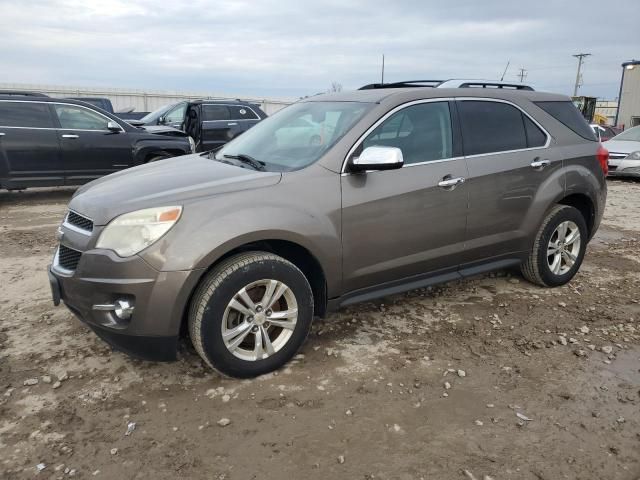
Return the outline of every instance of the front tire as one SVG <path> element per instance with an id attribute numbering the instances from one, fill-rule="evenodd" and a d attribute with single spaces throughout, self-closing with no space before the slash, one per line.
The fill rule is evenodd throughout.
<path id="1" fill-rule="evenodd" d="M 197 289 L 192 300 L 188 316 L 189 331 L 195 349 L 210 366 L 225 375 L 240 378 L 250 378 L 276 370 L 292 358 L 305 340 L 310 329 L 313 316 L 313 295 L 308 281 L 302 272 L 290 262 L 276 255 L 264 252 L 248 252 L 231 257 L 223 261 L 204 277 Z"/>
<path id="2" fill-rule="evenodd" d="M 566 284 L 573 278 L 579 269 L 584 257 L 588 236 L 586 222 L 580 211 L 573 207 L 565 205 L 555 205 L 546 216 L 537 234 L 531 251 L 528 258 L 521 268 L 524 277 L 531 282 L 542 286 L 553 287 Z"/>

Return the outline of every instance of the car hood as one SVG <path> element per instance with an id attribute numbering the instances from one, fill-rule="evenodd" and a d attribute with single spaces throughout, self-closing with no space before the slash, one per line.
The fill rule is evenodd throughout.
<path id="1" fill-rule="evenodd" d="M 190 199 L 270 186 L 280 183 L 282 174 L 277 172 L 262 172 L 223 163 L 198 155 L 186 155 L 135 167 L 103 177 L 85 185 L 77 190 L 70 203 L 69 208 L 92 219 L 95 225 L 104 225 L 118 215 L 144 208 L 159 206 L 181 205 Z"/>
<path id="2" fill-rule="evenodd" d="M 640 150 L 640 142 L 635 141 L 613 140 L 613 139 L 603 143 L 603 146 L 610 152 L 625 153 L 629 153 Z"/>

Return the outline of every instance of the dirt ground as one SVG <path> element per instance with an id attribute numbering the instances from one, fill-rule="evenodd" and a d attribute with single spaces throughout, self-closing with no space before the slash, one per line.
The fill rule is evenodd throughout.
<path id="1" fill-rule="evenodd" d="M 283 370 L 251 381 L 227 380 L 208 370 L 185 341 L 176 363 L 150 363 L 134 360 L 111 350 L 65 308 L 52 306 L 45 270 L 55 247 L 55 233 L 72 190 L 30 190 L 20 193 L 0 192 L 0 479 L 28 478 L 189 479 L 538 479 L 640 479 L 640 183 L 611 181 L 606 216 L 579 274 L 568 286 L 547 290 L 530 285 L 515 272 L 504 272 L 353 306 L 316 323 L 300 355 Z M 136 428 L 126 435 L 129 423 Z"/>

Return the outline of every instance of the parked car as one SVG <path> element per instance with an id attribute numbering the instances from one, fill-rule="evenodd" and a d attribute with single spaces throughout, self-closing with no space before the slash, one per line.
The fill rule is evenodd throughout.
<path id="1" fill-rule="evenodd" d="M 15 189 L 44 186 L 77 185 L 129 167 L 169 157 L 191 153 L 195 146 L 185 133 L 169 127 L 158 127 L 147 129 L 133 127 L 114 115 L 81 101 L 51 98 L 43 95 L 0 95 L 0 188 Z"/>
<path id="2" fill-rule="evenodd" d="M 148 114 L 148 112 L 136 112 L 133 107 L 125 109 L 124 111 L 115 111 L 113 106 L 111 100 L 105 97 L 68 97 L 68 99 L 82 101 L 90 104 L 114 115 L 121 119 L 128 121 L 136 121 Z"/>
<path id="3" fill-rule="evenodd" d="M 266 114 L 257 105 L 239 100 L 200 100 L 180 102 L 162 107 L 146 116 L 138 122 L 130 122 L 135 125 L 169 125 L 187 132 L 195 140 L 197 152 L 208 151 L 219 147 L 251 128 L 261 120 L 266 118 Z"/>
<path id="4" fill-rule="evenodd" d="M 620 133 L 622 130 L 606 125 L 594 124 L 590 124 L 591 127 L 597 137 L 600 141 L 605 142 L 609 140 Z"/>
<path id="5" fill-rule="evenodd" d="M 609 175 L 613 177 L 631 177 L 640 178 L 640 126 L 630 128 L 615 136 L 607 142 L 607 147 L 610 152 L 609 161 Z"/>
<path id="6" fill-rule="evenodd" d="M 345 305 L 508 267 L 520 267 L 527 280 L 549 288 L 569 283 L 581 265 L 587 244 L 598 227 L 605 207 L 607 153 L 568 97 L 539 92 L 492 89 L 414 89 L 374 89 L 311 97 L 283 109 L 217 151 L 143 166 L 98 180 L 78 190 L 60 229 L 60 243 L 48 272 L 55 304 L 62 301 L 103 339 L 128 353 L 155 360 L 175 358 L 179 334 L 187 329 L 197 351 L 209 365 L 227 375 L 250 378 L 279 368 L 297 352 L 309 331 L 312 318 Z M 302 134 L 297 141 L 277 142 L 281 132 L 291 129 L 301 121 L 310 119 L 331 134 L 314 143 Z"/>

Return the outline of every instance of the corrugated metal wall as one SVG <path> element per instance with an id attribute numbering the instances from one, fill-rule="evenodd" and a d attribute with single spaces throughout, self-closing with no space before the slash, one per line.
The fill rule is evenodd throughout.
<path id="1" fill-rule="evenodd" d="M 258 104 L 269 115 L 294 102 L 296 100 L 223 95 L 218 93 L 204 92 L 178 92 L 90 87 L 58 86 L 42 84 L 32 84 L 0 83 L 0 89 L 37 91 L 56 98 L 71 97 L 105 97 L 110 99 L 116 111 L 134 107 L 136 111 L 142 111 L 147 112 L 155 110 L 161 106 L 187 99 L 207 99 L 238 98 Z"/>
<path id="2" fill-rule="evenodd" d="M 635 125 L 640 125 L 640 64 L 634 65 L 632 69 L 625 69 L 624 72 L 623 86 L 619 106 L 618 125 L 624 125 L 626 129 Z"/>

